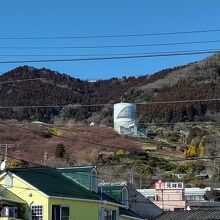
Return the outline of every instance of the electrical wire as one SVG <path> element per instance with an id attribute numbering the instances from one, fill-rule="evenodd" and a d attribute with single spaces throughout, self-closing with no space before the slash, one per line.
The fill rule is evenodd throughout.
<path id="1" fill-rule="evenodd" d="M 190 124 L 188 125 L 195 124 L 220 124 L 220 122 L 218 121 L 197 121 L 193 122 L 175 122 L 177 123 L 171 122 L 164 122 L 158 123 L 154 122 L 156 123 L 153 122 L 149 123 L 151 122 L 147 123 L 148 122 L 144 123 L 137 123 L 140 125 L 169 125 L 184 124 Z"/>
<path id="2" fill-rule="evenodd" d="M 130 150 L 126 147 L 115 146 L 104 144 L 98 143 L 91 141 L 82 140 L 73 138 L 66 137 L 64 136 L 53 134 L 53 136 L 62 138 L 63 139 L 74 141 L 82 142 L 102 147 L 114 149 L 117 149 Z M 213 156 L 215 157 L 211 157 L 195 158 L 180 158 L 172 160 L 169 159 L 169 161 L 176 162 L 184 161 L 188 161 L 193 160 L 193 161 L 202 160 L 211 160 L 215 159 L 220 158 L 220 156 Z M 44 132 L 33 129 L 27 128 L 22 127 L 5 123 L 4 122 L 0 122 L 0 124 L 10 127 L 16 128 L 28 131 L 30 131 L 41 134 L 45 134 Z M 165 156 L 167 155 L 155 153 L 152 152 L 150 153 L 159 156 Z M 166 156 L 178 158 L 175 156 L 168 155 Z"/>
<path id="3" fill-rule="evenodd" d="M 122 201 L 127 201 L 135 203 L 145 203 L 146 205 L 150 202 L 148 201 L 142 201 L 134 199 L 127 199 L 129 200 L 124 200 Z M 51 193 L 60 193 L 64 195 L 74 195 L 72 196 L 80 195 L 75 193 L 74 194 L 58 191 L 60 192 L 56 191 L 48 191 Z M 19 188 L 27 190 L 32 190 L 41 192 L 39 191 L 41 190 L 34 188 L 28 187 L 24 187 L 14 186 L 15 188 Z M 39 164 L 36 165 L 40 166 L 34 171 L 40 173 L 41 173 L 41 170 L 36 170 L 41 167 L 41 165 Z M 89 175 L 83 175 L 85 174 L 74 172 L 78 175 L 82 175 L 87 176 Z M 57 176 L 50 174 L 45 174 L 56 178 Z M 42 166 L 44 168 L 52 168 L 47 166 L 46 166 Z M 34 163 L 31 162 L 25 161 L 32 164 Z M 25 168 L 19 168 L 22 169 L 27 169 Z M 101 178 L 96 176 L 95 176 L 97 178 Z M 169 206 L 173 206 L 175 205 L 171 205 Z M 4 184 L 1 185 L 4 186 Z M 146 196 L 145 199 L 147 199 Z M 15 157 L 10 157 L 13 158 Z M 148 181 L 151 182 L 153 181 Z M 174 191 L 173 193 L 175 194 Z M 17 169 L 19 169 L 18 167 Z M 53 169 L 55 169 L 54 167 Z"/>
<path id="4" fill-rule="evenodd" d="M 33 60 L 24 60 L 0 61 L 0 64 L 27 63 L 41 63 L 60 62 L 71 62 L 90 61 L 96 61 L 113 60 L 117 60 L 134 59 L 149 58 L 160 57 L 179 56 L 197 55 L 202 54 L 210 54 L 217 53 L 220 51 L 218 50 L 214 51 L 209 51 L 193 52 L 175 53 L 159 54 L 143 55 L 125 56 L 121 56 L 103 57 L 95 57 L 81 58 L 63 59 L 51 59 Z"/>
<path id="5" fill-rule="evenodd" d="M 198 44 L 217 43 L 219 43 L 220 41 L 220 40 L 209 40 L 205 41 L 197 41 L 179 42 L 163 43 L 145 44 L 138 44 L 120 45 L 104 45 L 86 46 L 0 46 L 0 49 L 31 49 L 35 50 L 44 49 L 90 49 L 117 48 L 125 48 L 144 47 L 148 47 L 167 46 L 186 45 Z"/>
<path id="6" fill-rule="evenodd" d="M 197 30 L 184 31 L 166 32 L 160 32 L 146 33 L 130 34 L 126 34 L 108 35 L 93 35 L 75 36 L 51 36 L 53 37 L 48 36 L 30 37 L 0 37 L 0 40 L 39 40 L 58 39 L 80 39 L 99 38 L 117 38 L 136 37 L 155 36 L 178 35 L 189 34 L 208 33 L 216 32 L 220 32 L 220 29 L 199 29 Z"/>
<path id="7" fill-rule="evenodd" d="M 113 107 L 114 104 L 110 104 L 106 103 L 102 104 L 72 104 L 70 103 L 66 105 L 24 105 L 18 106 L 20 105 L 10 106 L 0 106 L 0 109 L 6 109 L 23 108 L 55 108 L 72 107 L 76 108 L 87 107 L 105 107 L 105 106 L 109 107 Z M 141 102 L 143 103 L 138 102 L 134 102 L 134 104 L 139 105 L 149 105 L 166 104 L 184 103 L 188 103 L 205 102 L 211 102 L 220 101 L 220 98 L 215 98 L 213 99 L 204 99 L 186 100 L 166 101 L 150 102 Z"/>
<path id="8" fill-rule="evenodd" d="M 213 52 L 220 51 L 220 49 L 214 48 L 216 49 L 211 48 L 213 49 L 199 50 L 189 50 L 169 51 L 151 52 L 141 52 L 123 53 L 111 53 L 99 54 L 101 53 L 95 54 L 0 54 L 1 57 L 76 57 L 93 56 L 111 56 L 136 55 L 145 55 L 162 54 L 177 53 L 194 52 L 207 52 L 205 51 Z"/>
<path id="9" fill-rule="evenodd" d="M 86 143 L 92 145 L 108 148 L 120 149 L 129 150 L 125 147 L 120 147 L 109 145 L 98 143 L 92 141 L 88 141 L 84 140 L 71 138 L 59 135 L 53 134 L 54 137 L 59 137 L 63 139 L 70 140 L 76 142 L 76 141 Z M 39 131 L 34 129 L 26 128 L 14 125 L 10 125 L 6 123 L 2 122 L 0 122 L 0 124 L 10 127 L 12 127 L 28 131 L 30 131 L 41 134 L 45 134 L 45 132 Z"/>
<path id="10" fill-rule="evenodd" d="M 215 98 L 211 99 L 203 99 L 187 100 L 181 100 L 177 101 L 179 100 L 169 101 L 157 101 L 153 102 L 139 103 L 134 103 L 137 105 L 145 105 L 160 104 L 169 104 L 182 103 L 186 103 L 199 102 L 220 101 L 220 98 Z"/>
<path id="11" fill-rule="evenodd" d="M 132 199 L 124 200 L 123 201 L 134 203 L 140 203 L 148 205 L 150 205 L 149 202 L 154 204 L 153 202 L 143 195 L 147 201 Z M 73 196 L 73 199 L 75 196 L 79 196 L 82 194 L 75 194 L 77 193 L 71 194 L 73 193 L 68 193 L 61 191 L 50 191 L 50 190 L 47 192 L 52 193 L 59 193 L 63 195 Z M 28 187 L 14 186 L 13 187 L 13 188 L 20 189 L 28 190 L 32 190 L 38 192 L 42 192 L 42 191 L 36 188 L 33 188 L 29 186 Z M 167 204 L 166 206 L 172 207 L 176 207 L 175 205 L 171 205 Z M 5 187 L 5 184 L 0 184 L 1 186 Z M 102 196 L 98 193 L 97 194 L 98 196 Z M 106 194 L 104 191 L 105 195 L 107 195 L 109 194 Z M 118 201 L 116 201 L 120 203 L 122 202 Z M 169 201 L 171 201 L 170 199 Z"/>

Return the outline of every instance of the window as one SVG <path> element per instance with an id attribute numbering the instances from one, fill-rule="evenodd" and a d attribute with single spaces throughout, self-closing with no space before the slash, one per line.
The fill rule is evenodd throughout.
<path id="1" fill-rule="evenodd" d="M 187 201 L 200 201 L 204 200 L 203 195 L 189 195 L 191 196 L 186 196 Z"/>
<path id="2" fill-rule="evenodd" d="M 31 206 L 32 214 L 32 220 L 43 220 L 43 206 L 41 205 L 33 205 L 35 206 Z"/>
<path id="3" fill-rule="evenodd" d="M 105 220 L 118 220 L 118 212 L 114 210 L 106 209 L 102 208 L 102 218 L 100 219 Z"/>
<path id="4" fill-rule="evenodd" d="M 136 118 L 136 110 L 133 106 L 132 109 L 129 105 L 128 107 L 126 107 L 120 111 L 120 112 L 117 117 L 118 119 L 121 118 Z"/>
<path id="5" fill-rule="evenodd" d="M 52 205 L 52 220 L 69 220 L 69 207 L 65 206 L 57 205 Z"/>

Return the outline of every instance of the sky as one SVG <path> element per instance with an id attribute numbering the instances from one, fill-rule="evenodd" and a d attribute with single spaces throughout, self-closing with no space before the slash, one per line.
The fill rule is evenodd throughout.
<path id="1" fill-rule="evenodd" d="M 88 38 L 89 36 L 118 35 L 131 35 L 155 33 L 192 31 L 203 30 L 220 30 L 220 0 L 119 0 L 17 0 L 0 0 L 0 61 L 9 61 L 55 59 L 88 58 L 93 57 L 110 57 L 117 54 L 155 53 L 179 51 L 220 49 L 220 35 L 220 31 L 191 34 L 155 35 L 147 36 L 104 38 Z M 57 62 L 8 64 L 0 63 L 0 75 L 20 65 L 29 65 L 38 68 L 44 67 L 82 79 L 87 80 L 108 79 L 113 77 L 134 76 L 152 74 L 162 69 L 181 65 L 200 60 L 211 54 L 201 54 L 199 55 L 175 56 L 128 59 L 86 61 L 64 62 Z M 159 45 L 139 47 L 87 48 L 38 48 L 41 47 L 90 47 L 120 45 L 118 46 L 160 44 L 166 44 L 180 42 L 219 41 L 219 42 L 202 43 L 181 45 Z M 87 38 L 49 39 L 2 39 L 5 38 L 21 38 L 62 37 L 64 36 L 69 37 L 82 36 Z"/>

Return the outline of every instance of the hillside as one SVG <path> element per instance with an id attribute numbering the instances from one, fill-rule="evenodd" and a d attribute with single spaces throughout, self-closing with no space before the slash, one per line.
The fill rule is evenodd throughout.
<path id="1" fill-rule="evenodd" d="M 0 119 L 13 119 L 33 121 L 38 120 L 46 122 L 61 122 L 71 120 L 85 122 L 94 121 L 97 123 L 105 125 L 112 125 L 112 114 L 113 112 L 111 107 L 91 106 L 83 106 L 76 107 L 71 105 L 97 105 L 105 103 L 116 103 L 121 101 L 138 102 L 148 102 L 202 99 L 218 98 L 220 93 L 220 55 L 216 54 L 199 62 L 194 63 L 170 69 L 163 70 L 150 76 L 130 77 L 124 77 L 120 79 L 114 78 L 107 80 L 101 80 L 94 82 L 83 81 L 78 79 L 43 68 L 37 69 L 33 67 L 25 66 L 18 67 L 4 74 L 0 78 L 0 106 L 62 106 L 60 107 L 54 107 L 26 108 L 19 107 L 0 109 Z M 202 102 L 183 104 L 156 105 L 138 106 L 138 111 L 140 122 L 168 122 L 189 121 L 218 120 L 219 107 L 220 102 Z M 33 81 L 26 81 L 23 79 L 37 79 Z M 4 82 L 10 80 L 13 82 Z"/>
<path id="2" fill-rule="evenodd" d="M 58 166 L 92 164 L 99 166 L 102 176 L 108 181 L 130 180 L 132 176 L 137 187 L 141 180 L 146 187 L 150 186 L 156 179 L 166 179 L 172 181 L 179 181 L 175 175 L 180 173 L 186 175 L 184 182 L 192 186 L 210 185 L 216 179 L 215 174 L 218 170 L 215 166 L 213 172 L 213 156 L 220 154 L 216 150 L 219 134 L 219 124 L 182 124 L 176 122 L 189 121 L 219 121 L 219 102 L 202 102 L 183 104 L 138 106 L 138 114 L 140 122 L 175 122 L 172 126 L 160 127 L 153 124 L 147 128 L 152 137 L 146 140 L 127 138 L 123 138 L 107 127 L 112 125 L 112 116 L 113 108 L 107 107 L 79 106 L 86 105 L 109 103 L 113 104 L 121 100 L 138 102 L 180 100 L 204 99 L 219 98 L 220 88 L 220 59 L 218 54 L 199 62 L 161 71 L 150 76 L 132 77 L 118 79 L 102 80 L 95 82 L 89 82 L 78 79 L 46 69 L 38 69 L 27 66 L 19 67 L 0 76 L 0 106 L 20 106 L 20 107 L 5 108 L 0 109 L 0 116 L 2 120 L 0 124 L 0 133 L 1 143 L 18 143 L 16 147 L 9 150 L 9 156 L 51 166 Z M 197 154 L 193 159 L 185 160 L 183 152 L 193 139 L 197 140 Z M 207 137 L 204 157 L 211 157 L 208 161 L 199 160 L 199 141 L 206 135 Z M 41 108 L 33 107 L 29 108 L 21 106 L 48 106 L 62 105 L 59 107 Z M 188 133 L 188 139 L 184 143 L 180 131 Z M 89 121 L 93 121 L 103 126 L 88 127 Z M 205 180 L 196 178 L 202 173 L 210 177 Z M 37 79 L 31 82 L 26 79 Z M 79 108 L 70 104 L 78 104 Z M 156 149 L 151 152 L 147 149 Z M 43 123 L 38 121 L 48 122 Z"/>
<path id="3" fill-rule="evenodd" d="M 185 160 L 181 147 L 183 144 L 180 136 L 175 141 L 171 140 L 167 142 L 165 137 L 159 135 L 155 138 L 151 139 L 137 139 L 126 137 L 123 138 L 117 134 L 110 128 L 100 126 L 94 127 L 79 124 L 55 125 L 45 124 L 37 122 L 33 123 L 21 122 L 12 120 L 8 121 L 0 121 L 0 134 L 1 144 L 17 144 L 8 150 L 8 166 L 26 166 L 26 163 L 18 163 L 18 159 L 31 162 L 28 165 L 35 166 L 38 164 L 53 166 L 62 166 L 85 165 L 92 164 L 98 166 L 100 171 L 100 175 L 107 181 L 118 181 L 127 180 L 131 181 L 131 175 L 134 183 L 138 188 L 141 180 L 143 186 L 148 187 L 153 184 L 155 180 L 162 179 L 173 181 L 178 181 L 176 174 L 181 174 L 186 175 L 184 182 L 191 186 L 210 186 L 216 178 L 214 174 L 219 172 L 217 167 L 213 167 L 213 160 L 198 160 L 195 158 L 192 160 Z M 199 133 L 207 134 L 205 157 L 212 157 L 219 154 L 213 146 L 213 135 L 217 135 L 216 130 L 219 126 L 208 125 L 201 127 Z M 145 146 L 156 147 L 157 151 L 146 151 Z M 205 180 L 196 177 L 202 173 L 208 176 Z M 193 129 L 198 131 L 199 126 L 192 126 L 187 129 Z M 2 160 L 5 152 L 2 147 L 0 153 Z M 218 164 L 219 160 L 215 162 Z"/>
<path id="4" fill-rule="evenodd" d="M 134 88 L 129 91 L 128 100 L 136 102 L 141 102 L 148 101 L 153 102 L 174 101 L 191 100 L 212 99 L 216 99 L 220 97 L 220 54 L 215 54 L 215 55 L 196 63 L 191 64 L 176 70 L 170 72 L 159 79 L 145 85 Z M 218 121 L 219 117 L 217 113 L 220 109 L 220 104 L 219 100 L 214 102 L 179 103 L 171 104 L 151 105 L 139 107 L 139 119 L 143 122 L 169 122 L 192 121 Z"/>
<path id="5" fill-rule="evenodd" d="M 18 108 L 0 109 L 0 119 L 10 119 L 27 120 L 31 121 L 38 120 L 47 122 L 62 121 L 73 119 L 76 121 L 83 121 L 86 119 L 94 121 L 103 124 L 112 124 L 112 108 L 92 107 L 71 107 L 71 104 L 87 105 L 109 103 L 116 103 L 126 99 L 127 94 L 131 88 L 135 88 L 157 80 L 164 77 L 167 74 L 178 68 L 163 70 L 151 76 L 142 76 L 137 78 L 133 77 L 124 77 L 121 79 L 113 78 L 109 80 L 100 80 L 96 82 L 88 82 L 73 78 L 65 74 L 61 74 L 44 68 L 42 70 L 27 66 L 20 66 L 4 74 L 0 78 L 0 105 L 5 106 L 53 106 L 60 105 L 66 107 L 56 108 Z M 37 79 L 33 81 L 18 81 L 26 79 Z M 6 81 L 13 81 L 11 82 L 4 82 Z"/>

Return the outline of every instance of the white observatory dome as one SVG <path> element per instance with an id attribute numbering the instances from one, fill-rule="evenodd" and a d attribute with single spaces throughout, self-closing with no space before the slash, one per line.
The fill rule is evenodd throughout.
<path id="1" fill-rule="evenodd" d="M 116 132 L 121 133 L 125 133 L 120 131 L 123 129 L 131 129 L 132 125 L 134 130 L 135 130 L 136 124 L 136 105 L 131 103 L 119 103 L 114 105 L 114 128 Z"/>

